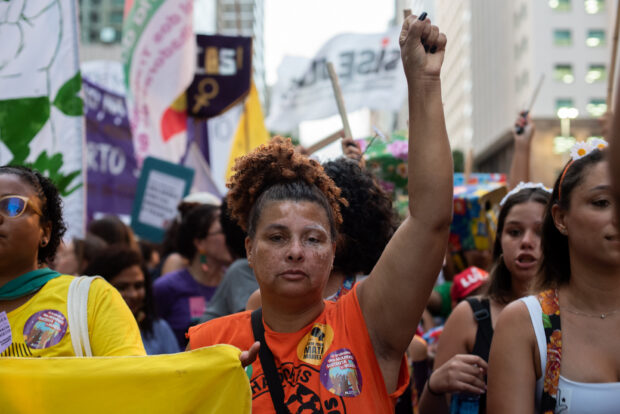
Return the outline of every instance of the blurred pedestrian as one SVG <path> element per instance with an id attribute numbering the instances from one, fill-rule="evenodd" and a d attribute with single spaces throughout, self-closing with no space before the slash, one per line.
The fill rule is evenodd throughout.
<path id="1" fill-rule="evenodd" d="M 166 321 L 156 316 L 153 304 L 151 281 L 139 252 L 125 246 L 116 245 L 103 250 L 96 256 L 85 270 L 85 274 L 93 276 L 99 275 L 105 279 L 118 290 L 130 309 L 138 324 L 145 349 L 148 355 L 175 353 L 180 351 L 179 345 L 173 332 Z"/>

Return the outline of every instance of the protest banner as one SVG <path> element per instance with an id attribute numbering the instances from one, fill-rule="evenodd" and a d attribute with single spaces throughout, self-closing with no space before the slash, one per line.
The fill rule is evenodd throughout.
<path id="1" fill-rule="evenodd" d="M 139 168 L 147 155 L 177 163 L 187 150 L 186 113 L 184 92 L 193 79 L 196 55 L 196 45 L 193 29 L 193 2 L 189 0 L 172 1 L 156 0 L 137 0 L 126 6 L 128 13 L 124 22 L 122 45 L 125 77 L 127 88 L 127 105 L 131 128 L 133 134 L 136 159 Z"/>
<path id="2" fill-rule="evenodd" d="M 219 115 L 226 111 L 246 97 L 250 89 L 252 70 L 252 39 L 249 37 L 196 35 L 197 49 L 196 72 L 192 82 L 187 91 L 187 108 L 189 116 L 205 119 Z"/>
<path id="3" fill-rule="evenodd" d="M 286 70 L 278 70 L 278 81 L 274 87 L 269 116 L 266 121 L 269 130 L 285 132 L 292 131 L 301 121 L 318 119 L 337 114 L 338 110 L 333 94 L 332 87 L 325 62 L 332 62 L 339 80 L 343 96 L 349 112 L 364 108 L 399 111 L 407 95 L 407 88 L 401 61 L 398 40 L 401 28 L 393 28 L 383 33 L 377 34 L 343 34 L 335 37 L 325 44 L 315 57 L 302 65 L 298 59 L 294 65 L 302 69 L 292 74 L 290 68 Z M 290 60 L 282 62 L 288 65 Z"/>
<path id="4" fill-rule="evenodd" d="M 139 179 L 131 215 L 131 227 L 137 236 L 158 243 L 162 241 L 165 231 L 177 214 L 177 206 L 190 191 L 194 174 L 193 170 L 186 167 L 150 157 L 147 157 L 144 161 Z"/>
<path id="5" fill-rule="evenodd" d="M 80 96 L 81 82 L 79 69 L 76 2 L 71 0 L 52 1 L 48 0 L 36 2 L 9 2 L 0 2 L 0 29 L 2 40 L 0 51 L 0 164 L 13 164 L 28 165 L 52 179 L 58 188 L 64 200 L 64 217 L 68 228 L 67 237 L 83 235 L 85 224 L 83 174 L 85 170 L 83 102 Z"/>
<path id="6" fill-rule="evenodd" d="M 4 358 L 0 368 L 0 405 L 3 413 L 23 414 L 38 413 L 52 414 L 56 413 L 123 414 L 147 413 L 154 414 L 181 413 L 230 413 L 249 414 L 251 410 L 251 391 L 248 378 L 239 360 L 240 350 L 230 345 L 217 345 L 186 352 L 152 356 L 143 356 L 71 358 L 64 357 L 48 358 Z"/>
<path id="7" fill-rule="evenodd" d="M 83 85 L 85 100 L 86 136 L 88 168 L 87 175 L 87 221 L 109 214 L 129 218 L 131 211 L 136 190 L 138 173 L 134 152 L 132 139 L 124 96 L 109 91 L 84 78 Z"/>

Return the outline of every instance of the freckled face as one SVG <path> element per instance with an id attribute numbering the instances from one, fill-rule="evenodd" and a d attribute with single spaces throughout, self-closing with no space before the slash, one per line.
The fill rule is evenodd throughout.
<path id="1" fill-rule="evenodd" d="M 317 203 L 305 201 L 274 201 L 265 205 L 257 224 L 254 239 L 246 238 L 246 247 L 248 258 L 261 289 L 263 300 L 278 296 L 292 298 L 296 297 L 320 301 L 333 264 L 335 248 L 335 244 L 331 239 L 329 222 L 326 211 Z"/>

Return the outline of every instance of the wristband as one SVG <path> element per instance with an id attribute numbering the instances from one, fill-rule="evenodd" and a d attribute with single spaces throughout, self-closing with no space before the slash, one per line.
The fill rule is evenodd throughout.
<path id="1" fill-rule="evenodd" d="M 439 393 L 432 390 L 430 385 L 431 375 L 428 379 L 426 383 L 427 389 L 430 393 L 432 395 L 437 396 L 439 397 L 444 395 L 444 393 Z"/>

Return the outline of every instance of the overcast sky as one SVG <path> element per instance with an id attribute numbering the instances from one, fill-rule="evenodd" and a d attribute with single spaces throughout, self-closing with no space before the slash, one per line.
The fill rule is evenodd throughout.
<path id="1" fill-rule="evenodd" d="M 313 57 L 323 44 L 335 35 L 348 32 L 357 33 L 375 33 L 385 31 L 394 15 L 394 0 L 265 0 L 265 6 L 264 37 L 266 74 L 267 84 L 273 84 L 277 76 L 277 68 L 284 55 L 293 55 L 307 57 Z"/>

